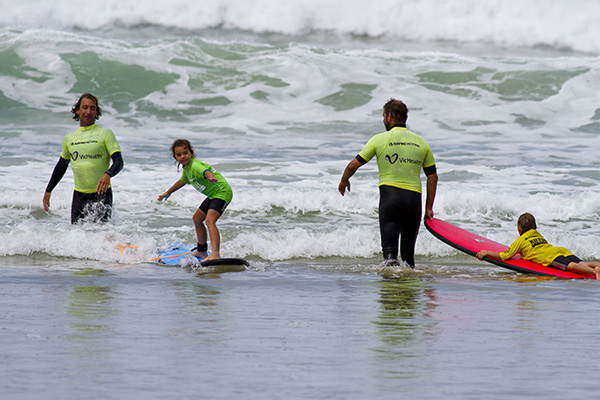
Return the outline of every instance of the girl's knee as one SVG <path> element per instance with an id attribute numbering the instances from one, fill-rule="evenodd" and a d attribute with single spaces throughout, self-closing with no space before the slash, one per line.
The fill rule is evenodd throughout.
<path id="1" fill-rule="evenodd" d="M 214 226 L 219 218 L 220 218 L 220 214 L 217 212 L 210 212 L 213 210 L 209 210 L 209 212 L 206 216 L 204 222 L 208 225 Z"/>
<path id="2" fill-rule="evenodd" d="M 199 210 L 195 212 L 192 218 L 195 223 L 199 223 L 203 222 L 206 218 L 206 214 L 203 212 Z"/>
<path id="3" fill-rule="evenodd" d="M 218 218 L 206 218 L 204 221 L 207 226 L 215 226 L 216 228 L 216 223 Z"/>

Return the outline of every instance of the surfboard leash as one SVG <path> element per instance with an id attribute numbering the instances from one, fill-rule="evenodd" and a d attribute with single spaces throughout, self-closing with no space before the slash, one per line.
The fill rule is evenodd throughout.
<path id="1" fill-rule="evenodd" d="M 114 245 L 119 248 L 120 253 L 123 254 L 123 250 L 126 248 L 138 248 L 138 246 L 134 246 L 120 245 Z"/>
<path id="2" fill-rule="evenodd" d="M 150 261 L 154 261 L 167 258 L 174 258 L 184 256 L 192 253 L 192 252 L 196 250 L 194 249 L 191 250 L 185 253 L 175 255 L 165 256 L 161 256 L 154 258 L 150 259 Z"/>
<path id="3" fill-rule="evenodd" d="M 173 255 L 167 256 L 161 256 L 150 259 L 149 261 L 154 261 L 167 258 L 172 258 L 181 257 L 190 254 L 196 250 L 198 248 L 193 248 L 193 249 L 187 252 L 180 254 Z M 138 246 L 117 245 L 115 245 L 119 250 L 121 254 L 123 254 L 123 250 L 127 248 L 138 248 Z"/>

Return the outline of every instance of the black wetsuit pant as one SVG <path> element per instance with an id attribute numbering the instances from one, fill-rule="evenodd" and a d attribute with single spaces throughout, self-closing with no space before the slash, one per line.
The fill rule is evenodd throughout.
<path id="1" fill-rule="evenodd" d="M 92 193 L 85 193 L 74 191 L 72 200 L 71 211 L 71 223 L 75 224 L 84 218 L 91 217 L 91 221 L 96 222 L 106 222 L 112 215 L 112 205 L 113 201 L 112 190 L 110 187 L 104 194 Z"/>
<path id="2" fill-rule="evenodd" d="M 409 264 L 413 268 L 415 264 L 414 257 L 415 246 L 421 219 L 422 208 L 421 201 L 421 194 L 416 192 L 382 184 L 379 188 L 380 192 L 379 213 L 379 220 L 381 236 L 381 240 L 384 259 L 398 259 L 399 239 L 400 241 L 400 255 L 402 260 Z"/>

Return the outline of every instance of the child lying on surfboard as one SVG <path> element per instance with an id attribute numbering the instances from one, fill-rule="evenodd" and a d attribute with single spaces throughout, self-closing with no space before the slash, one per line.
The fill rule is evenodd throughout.
<path id="1" fill-rule="evenodd" d="M 565 248 L 550 245 L 545 239 L 537 230 L 536 220 L 532 214 L 528 213 L 524 213 L 518 219 L 517 226 L 520 237 L 510 245 L 508 249 L 501 253 L 493 251 L 483 250 L 476 254 L 476 257 L 481 260 L 487 256 L 505 261 L 513 257 L 518 253 L 523 259 L 532 261 L 539 264 L 565 270 L 596 275 L 596 279 L 600 279 L 600 262 L 584 262 Z"/>

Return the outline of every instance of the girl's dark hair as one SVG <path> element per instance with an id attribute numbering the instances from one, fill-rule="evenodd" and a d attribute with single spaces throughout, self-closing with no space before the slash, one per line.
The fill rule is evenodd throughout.
<path id="1" fill-rule="evenodd" d="M 524 213 L 519 217 L 518 222 L 518 228 L 519 226 L 521 228 L 521 232 L 524 233 L 532 229 L 537 229 L 536 221 L 533 215 L 529 213 Z"/>
<path id="2" fill-rule="evenodd" d="M 184 139 L 177 139 L 172 143 L 171 148 L 171 153 L 174 158 L 175 156 L 175 148 L 178 147 L 185 147 L 189 150 L 193 157 L 194 155 L 194 150 L 191 144 L 188 140 Z"/>
<path id="3" fill-rule="evenodd" d="M 175 149 L 178 147 L 183 147 L 187 148 L 190 152 L 193 157 L 195 155 L 194 150 L 191 144 L 188 140 L 184 139 L 177 139 L 172 143 L 170 151 L 173 158 L 175 158 Z M 175 163 L 178 164 L 177 160 Z"/>
<path id="4" fill-rule="evenodd" d="M 78 116 L 77 112 L 80 108 L 81 103 L 82 99 L 87 98 L 95 102 L 96 104 L 97 111 L 96 120 L 102 115 L 102 111 L 98 101 L 97 97 L 90 93 L 85 93 L 80 96 L 78 100 L 73 106 L 71 110 L 73 117 L 72 117 L 75 121 L 79 121 L 80 119 L 79 114 Z"/>

